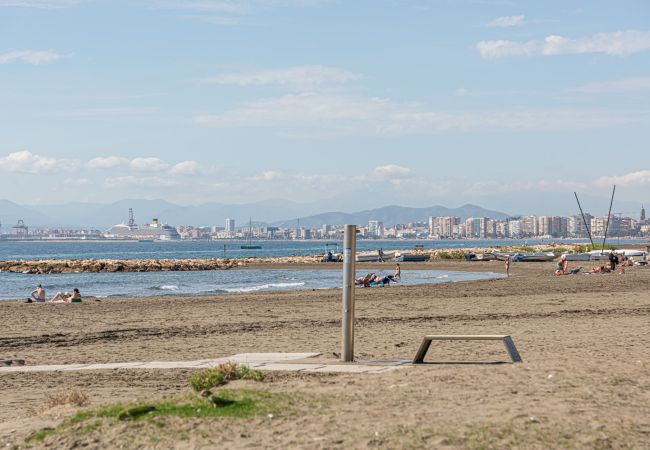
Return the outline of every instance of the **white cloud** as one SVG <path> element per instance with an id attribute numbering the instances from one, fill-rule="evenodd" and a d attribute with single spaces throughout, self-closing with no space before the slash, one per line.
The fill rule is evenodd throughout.
<path id="1" fill-rule="evenodd" d="M 156 172 L 163 171 L 169 168 L 170 164 L 157 157 L 140 157 L 132 159 L 128 166 L 133 170 L 140 172 Z"/>
<path id="2" fill-rule="evenodd" d="M 587 93 L 616 93 L 633 92 L 645 90 L 650 90 L 650 77 L 628 77 L 619 80 L 607 81 L 590 83 L 585 85 L 579 86 L 569 89 L 570 92 Z"/>
<path id="3" fill-rule="evenodd" d="M 406 178 L 411 176 L 411 169 L 393 164 L 389 164 L 387 165 L 379 166 L 374 169 L 371 174 L 370 177 L 374 179 L 397 178 L 398 179 Z"/>
<path id="4" fill-rule="evenodd" d="M 248 72 L 224 74 L 209 78 L 205 78 L 200 81 L 206 83 L 228 85 L 248 86 L 255 85 L 287 85 L 303 89 L 319 85 L 333 83 L 345 83 L 351 81 L 360 79 L 361 76 L 352 72 L 339 68 L 314 65 L 309 65 L 305 66 L 299 66 L 282 69 L 274 69 Z"/>
<path id="5" fill-rule="evenodd" d="M 127 158 L 116 156 L 110 156 L 106 157 L 97 157 L 90 160 L 85 165 L 90 169 L 108 169 L 127 164 L 130 162 Z"/>
<path id="6" fill-rule="evenodd" d="M 640 52 L 650 49 L 650 31 L 627 30 L 614 32 L 601 33 L 588 37 L 573 39 L 555 35 L 548 36 L 543 40 L 533 40 L 525 42 L 519 42 L 504 40 L 481 41 L 475 46 L 482 58 L 491 59 L 519 56 L 543 56 L 569 54 L 603 53 L 609 55 L 625 55 Z"/>
<path id="7" fill-rule="evenodd" d="M 521 26 L 526 23 L 524 15 L 517 15 L 513 16 L 507 16 L 499 17 L 493 20 L 486 24 L 489 27 L 510 27 Z"/>
<path id="8" fill-rule="evenodd" d="M 197 174 L 203 171 L 202 165 L 196 161 L 192 161 L 188 160 L 189 161 L 185 161 L 175 164 L 169 171 L 169 173 L 175 175 L 192 175 Z"/>
<path id="9" fill-rule="evenodd" d="M 646 186 L 650 185 L 650 170 L 642 170 L 618 176 L 608 176 L 600 177 L 596 182 L 597 185 L 602 186 L 609 186 L 613 185 L 622 186 Z"/>
<path id="10" fill-rule="evenodd" d="M 71 54 L 63 54 L 48 50 L 43 51 L 21 50 L 16 50 L 0 54 L 0 64 L 5 64 L 18 61 L 34 65 L 46 64 L 63 58 L 67 58 L 71 57 Z"/>
<path id="11" fill-rule="evenodd" d="M 130 175 L 122 176 L 106 178 L 104 183 L 105 187 L 112 188 L 125 188 L 133 186 L 154 189 L 178 186 L 179 182 L 175 180 L 167 178 L 155 176 L 149 177 L 138 177 Z"/>
<path id="12" fill-rule="evenodd" d="M 68 178 L 63 181 L 64 185 L 71 187 L 79 187 L 90 186 L 94 184 L 92 181 L 86 178 Z"/>
<path id="13" fill-rule="evenodd" d="M 268 170 L 270 171 L 265 171 L 260 174 L 253 176 L 248 178 L 248 180 L 253 181 L 280 181 L 285 179 L 288 177 L 284 173 L 276 171 Z"/>
<path id="14" fill-rule="evenodd" d="M 499 130 L 569 130 L 616 126 L 649 121 L 648 112 L 619 112 L 608 110 L 565 108 L 511 109 L 480 113 L 451 112 L 430 110 L 419 104 L 394 102 L 386 99 L 308 93 L 244 103 L 222 114 L 197 116 L 193 119 L 196 124 L 225 128 L 247 127 L 262 128 L 274 128 L 278 131 L 303 130 L 341 135 L 395 135 L 442 132 L 447 131 L 470 131 L 480 129 Z"/>
<path id="15" fill-rule="evenodd" d="M 34 154 L 28 151 L 13 152 L 4 157 L 0 158 L 0 170 L 10 172 L 34 174 L 39 174 L 56 171 L 62 169 L 69 168 L 73 168 L 77 166 L 77 162 L 57 159 Z"/>

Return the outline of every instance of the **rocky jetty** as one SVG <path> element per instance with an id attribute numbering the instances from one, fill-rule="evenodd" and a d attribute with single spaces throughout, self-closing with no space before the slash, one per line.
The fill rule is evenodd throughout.
<path id="1" fill-rule="evenodd" d="M 0 272 L 8 272 L 30 274 L 37 274 L 119 272 L 147 272 L 180 271 L 224 270 L 245 267 L 249 265 L 271 265 L 332 264 L 323 262 L 323 254 L 316 255 L 277 257 L 272 257 L 188 259 L 123 259 L 119 260 L 103 259 L 30 260 L 14 260 L 0 261 Z M 400 250 L 404 253 L 429 255 L 431 259 L 462 259 L 464 253 L 489 253 L 496 248 L 460 248 L 456 249 L 412 249 Z M 537 251 L 555 251 L 571 249 L 575 246 L 569 244 L 561 248 L 545 245 L 541 245 L 523 248 L 519 247 L 500 247 L 499 251 L 516 251 L 520 250 Z M 376 252 L 363 252 L 362 254 L 376 254 Z"/>
<path id="2" fill-rule="evenodd" d="M 231 259 L 178 259 L 174 260 L 154 259 L 110 260 L 96 260 L 67 259 L 63 260 L 0 261 L 0 272 L 8 272 L 30 274 L 43 274 L 76 273 L 86 272 L 90 273 L 109 272 L 145 272 L 178 271 L 223 270 L 239 267 L 243 265 L 242 261 Z"/>

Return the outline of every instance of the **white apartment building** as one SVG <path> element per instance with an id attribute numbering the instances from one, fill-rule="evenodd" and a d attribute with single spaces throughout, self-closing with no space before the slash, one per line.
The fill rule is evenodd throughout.
<path id="1" fill-rule="evenodd" d="M 370 220 L 368 223 L 368 236 L 370 237 L 379 238 L 383 237 L 384 231 L 383 221 L 374 220 Z"/>

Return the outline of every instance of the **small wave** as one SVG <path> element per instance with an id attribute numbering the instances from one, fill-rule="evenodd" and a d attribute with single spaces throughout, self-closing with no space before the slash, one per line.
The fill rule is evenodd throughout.
<path id="1" fill-rule="evenodd" d="M 449 275 L 446 274 L 444 275 L 439 276 L 433 277 L 437 279 L 442 279 L 449 278 Z"/>
<path id="2" fill-rule="evenodd" d="M 231 288 L 224 288 L 221 290 L 231 293 L 240 293 L 251 292 L 270 289 L 279 288 L 284 288 L 304 286 L 306 284 L 303 282 L 297 282 L 295 283 L 273 283 L 243 287 Z"/>
<path id="3" fill-rule="evenodd" d="M 152 290 L 156 290 L 171 291 L 175 291 L 179 290 L 179 287 L 175 285 L 164 285 L 160 286 L 153 286 L 149 288 Z"/>

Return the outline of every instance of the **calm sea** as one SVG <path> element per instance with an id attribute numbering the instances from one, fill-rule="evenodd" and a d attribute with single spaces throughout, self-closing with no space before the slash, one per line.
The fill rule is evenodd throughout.
<path id="1" fill-rule="evenodd" d="M 36 241 L 32 242 L 0 241 L 0 259 L 149 259 L 200 258 L 277 257 L 297 255 L 323 254 L 329 249 L 336 251 L 342 248 L 342 242 L 304 241 L 259 241 L 254 243 L 261 245 L 263 249 L 243 250 L 239 247 L 245 242 L 231 241 L 226 242 L 220 241 L 135 242 L 48 242 Z M 357 244 L 358 251 L 409 249 L 413 249 L 417 245 L 421 245 L 425 248 L 448 248 L 481 247 L 549 243 L 549 241 L 533 240 L 441 240 L 405 241 L 359 240 Z M 571 242 L 586 242 L 580 240 Z"/>
<path id="2" fill-rule="evenodd" d="M 37 284 L 43 284 L 49 298 L 59 291 L 71 292 L 74 287 L 79 288 L 83 296 L 149 296 L 172 295 L 205 295 L 269 291 L 338 288 L 342 287 L 342 273 L 340 269 L 268 270 L 244 269 L 245 270 L 178 272 L 115 273 L 86 273 L 35 275 L 8 273 L 0 273 L 0 300 L 27 298 Z M 498 274 L 424 270 L 405 270 L 402 274 L 401 284 L 411 285 L 498 278 L 504 276 Z M 383 268 L 358 270 L 357 276 L 361 276 L 368 272 L 392 274 L 392 265 L 388 264 Z"/>

